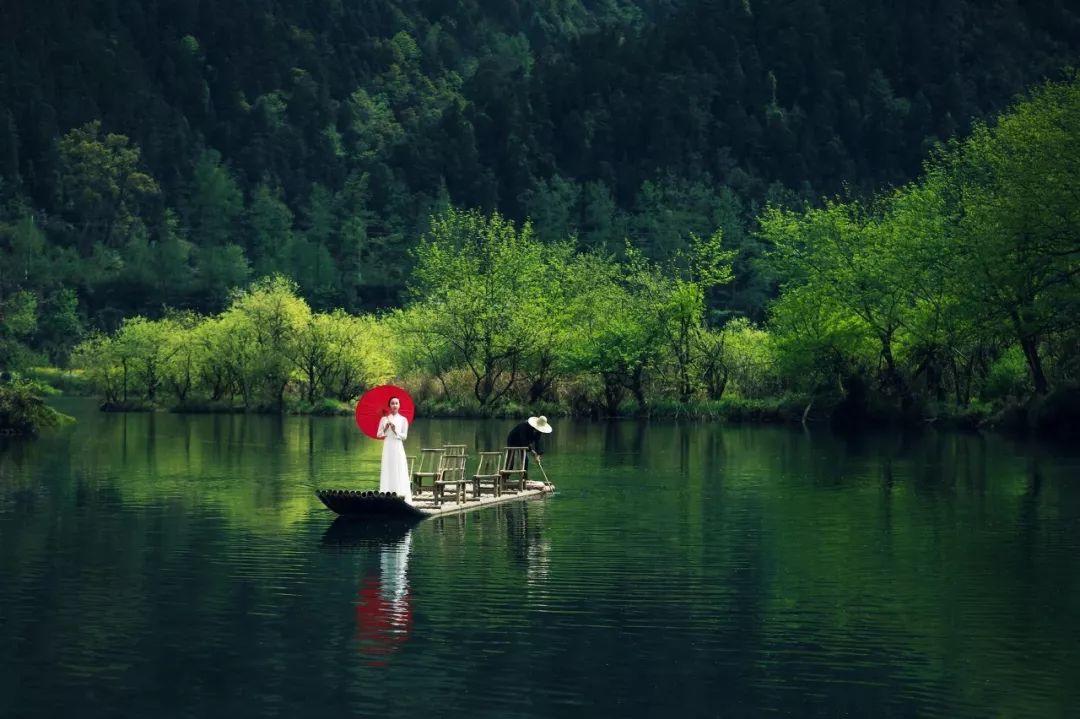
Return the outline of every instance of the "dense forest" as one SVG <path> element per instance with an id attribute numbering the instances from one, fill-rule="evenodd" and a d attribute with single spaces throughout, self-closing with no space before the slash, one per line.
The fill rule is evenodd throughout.
<path id="1" fill-rule="evenodd" d="M 434 216 L 415 248 L 405 306 L 373 316 L 313 310 L 290 278 L 272 275 L 233 293 L 226 311 L 209 316 L 174 309 L 161 319 L 126 318 L 114 334 L 96 334 L 76 347 L 73 362 L 113 408 L 168 406 L 188 410 L 344 411 L 364 389 L 392 378 L 403 382 L 428 412 L 516 412 L 531 409 L 608 416 L 639 413 L 775 420 L 807 418 L 814 404 L 834 421 L 982 422 L 1059 431 L 1076 428 L 1080 373 L 1080 202 L 1080 73 L 1065 81 L 1040 84 L 1006 112 L 934 151 L 917 180 L 862 200 L 831 201 L 794 210 L 771 204 L 759 217 L 757 234 L 770 248 L 761 262 L 779 284 L 765 325 L 740 317 L 716 318 L 717 294 L 735 281 L 738 250 L 726 247 L 723 227 L 706 236 L 689 233 L 683 246 L 657 261 L 629 242 L 617 253 L 586 245 L 574 237 L 546 242 L 528 221 L 520 225 L 499 214 L 447 209 Z"/>
<path id="2" fill-rule="evenodd" d="M 166 307 L 211 312 L 223 310 L 231 289 L 276 272 L 293 278 L 312 308 L 357 311 L 399 305 L 414 261 L 410 253 L 434 213 L 451 206 L 498 212 L 517 223 L 530 216 L 538 239 L 554 242 L 574 233 L 583 247 L 620 250 L 625 239 L 659 262 L 683 247 L 691 232 L 707 236 L 719 227 L 737 256 L 735 281 L 708 298 L 714 310 L 761 321 L 776 282 L 759 266 L 755 219 L 767 202 L 788 206 L 836 195 L 862 197 L 913 178 L 930 148 L 996 111 L 1040 78 L 1058 76 L 1080 46 L 1080 15 L 1063 3 L 921 1 L 903 4 L 842 0 L 571 0 L 535 3 L 356 0 L 317 0 L 210 3 L 193 0 L 102 0 L 86 3 L 9 0 L 0 9 L 0 365 L 66 361 L 71 347 L 90 329 L 113 329 L 128 315 L 160 316 Z"/>
<path id="3" fill-rule="evenodd" d="M 312 0 L 224 3 L 113 0 L 82 4 L 7 2 L 0 29 L 0 370 L 74 363 L 112 406 L 337 410 L 369 384 L 397 376 L 433 409 L 485 411 L 522 403 L 596 414 L 703 411 L 806 415 L 814 401 L 836 413 L 924 418 L 959 412 L 975 416 L 1076 383 L 1080 354 L 1071 320 L 1078 305 L 1076 228 L 1078 79 L 1070 65 L 1080 53 L 1080 13 L 1061 3 L 914 2 L 903 6 L 841 0 L 564 1 L 535 4 Z"/>

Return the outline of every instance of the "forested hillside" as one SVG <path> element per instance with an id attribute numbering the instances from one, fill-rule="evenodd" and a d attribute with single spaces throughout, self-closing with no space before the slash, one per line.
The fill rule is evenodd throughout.
<path id="1" fill-rule="evenodd" d="M 549 0 L 532 4 L 507 0 L 389 2 L 385 0 L 101 0 L 76 4 L 56 0 L 4 0 L 0 9 L 0 366 L 14 365 L 28 351 L 60 363 L 88 328 L 114 329 L 125 315 L 159 315 L 165 306 L 215 313 L 225 306 L 230 289 L 277 271 L 293 277 L 314 309 L 370 309 L 399 303 L 413 260 L 410 254 L 434 209 L 455 206 L 533 220 L 536 237 L 549 242 L 575 233 L 583 246 L 619 250 L 627 237 L 653 259 L 666 259 L 695 233 L 708 236 L 721 227 L 726 247 L 738 250 L 734 282 L 710 296 L 715 309 L 760 320 L 772 285 L 753 260 L 761 251 L 751 230 L 766 201 L 785 206 L 840 193 L 863 197 L 915 177 L 930 147 L 994 112 L 1041 77 L 1058 77 L 1080 48 L 1080 12 L 1061 2 L 1028 3 L 921 0 L 900 4 L 861 0 Z"/>

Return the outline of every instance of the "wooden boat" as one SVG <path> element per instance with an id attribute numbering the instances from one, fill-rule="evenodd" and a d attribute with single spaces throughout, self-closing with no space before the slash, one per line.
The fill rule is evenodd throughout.
<path id="1" fill-rule="evenodd" d="M 365 491 L 327 489 L 315 491 L 315 495 L 330 509 L 341 516 L 365 516 L 391 518 L 411 518 L 418 519 L 422 517 L 418 508 L 405 502 L 403 497 L 393 494 Z"/>
<path id="2" fill-rule="evenodd" d="M 463 513 L 492 505 L 541 497 L 555 491 L 551 482 L 528 481 L 526 447 L 507 447 L 502 451 L 480 452 L 475 474 L 466 476 L 466 445 L 446 445 L 441 448 L 422 448 L 418 464 L 413 457 L 409 461 L 414 503 L 410 504 L 399 495 L 386 492 L 330 489 L 317 490 L 316 495 L 327 507 L 341 516 L 370 519 L 415 520 Z"/>
<path id="3" fill-rule="evenodd" d="M 403 497 L 393 494 L 368 491 L 329 489 L 318 490 L 314 493 L 329 509 L 342 516 L 367 519 L 419 520 L 468 512 L 503 503 L 529 500 L 547 496 L 554 491 L 554 485 L 530 481 L 524 488 L 516 492 L 465 498 L 464 501 L 447 501 L 435 502 L 432 495 L 426 493 L 417 496 L 412 504 L 405 502 Z"/>

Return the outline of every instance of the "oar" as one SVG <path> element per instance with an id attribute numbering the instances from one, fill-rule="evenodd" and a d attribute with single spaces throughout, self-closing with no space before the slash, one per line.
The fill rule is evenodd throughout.
<path id="1" fill-rule="evenodd" d="M 534 458 L 542 473 L 545 479 L 545 484 L 551 484 L 541 463 L 539 455 L 534 451 Z"/>

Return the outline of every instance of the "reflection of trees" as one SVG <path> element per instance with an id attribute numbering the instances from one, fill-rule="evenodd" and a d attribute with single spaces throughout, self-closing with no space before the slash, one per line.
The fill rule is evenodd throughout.
<path id="1" fill-rule="evenodd" d="M 157 413 L 115 414 L 77 411 L 80 422 L 71 432 L 49 434 L 29 450 L 28 463 L 36 472 L 50 475 L 50 492 L 55 496 L 84 496 L 111 491 L 126 506 L 156 506 L 164 503 L 223 514 L 230 524 L 261 534 L 274 534 L 301 523 L 322 506 L 312 492 L 313 486 L 346 486 L 361 489 L 377 488 L 380 444 L 362 439 L 350 419 L 294 417 L 219 415 L 193 416 Z"/>
<path id="2" fill-rule="evenodd" d="M 647 668 L 657 679 L 628 686 L 637 659 L 581 677 L 581 692 L 598 697 L 621 696 L 665 707 L 686 666 L 695 680 L 679 697 L 715 698 L 708 688 L 730 679 L 729 706 L 791 705 L 761 687 L 805 688 L 809 673 L 873 667 L 863 695 L 871 703 L 899 685 L 1020 716 L 1055 716 L 1076 691 L 1069 684 L 1047 689 L 1048 677 L 1075 675 L 1080 666 L 1066 633 L 1076 627 L 1076 548 L 1080 543 L 1080 486 L 1070 480 L 1075 461 L 1050 453 L 1028 464 L 1027 451 L 994 438 L 929 432 L 898 443 L 895 435 L 866 436 L 850 455 L 846 438 L 779 429 L 632 423 L 592 424 L 564 433 L 558 457 L 566 488 L 594 487 L 591 494 L 505 505 L 372 535 L 318 510 L 302 480 L 331 484 L 361 475 L 367 446 L 349 421 L 156 415 L 152 444 L 147 415 L 82 417 L 74 432 L 0 450 L 0 657 L 23 697 L 92 680 L 110 702 L 149 673 L 170 679 L 157 690 L 179 705 L 203 698 L 190 714 L 209 715 L 223 705 L 241 715 L 252 708 L 233 687 L 263 681 L 298 706 L 310 699 L 312 682 L 296 680 L 310 670 L 321 688 L 342 686 L 422 711 L 430 693 L 401 698 L 392 686 L 372 688 L 370 663 L 391 660 L 397 670 L 414 661 L 442 667 L 461 661 L 462 643 L 432 640 L 460 632 L 479 644 L 528 633 L 531 650 L 475 653 L 454 691 L 471 698 L 491 693 L 491 676 L 556 677 L 569 666 L 607 667 L 614 657 L 688 657 L 681 662 Z M 445 422 L 431 432 L 437 439 L 470 437 L 471 424 Z M 805 698 L 807 715 L 846 698 Z M 232 439 L 226 448 L 215 445 L 214 424 Z M 608 439 L 618 461 L 601 465 Z M 320 536 L 333 551 L 308 551 Z M 119 450 L 126 423 L 129 453 Z"/>
<path id="3" fill-rule="evenodd" d="M 650 437 L 649 432 L 650 427 L 649 423 L 642 421 L 627 421 L 609 420 L 604 426 L 604 453 L 608 459 L 621 463 L 636 464 L 640 458 Z"/>

